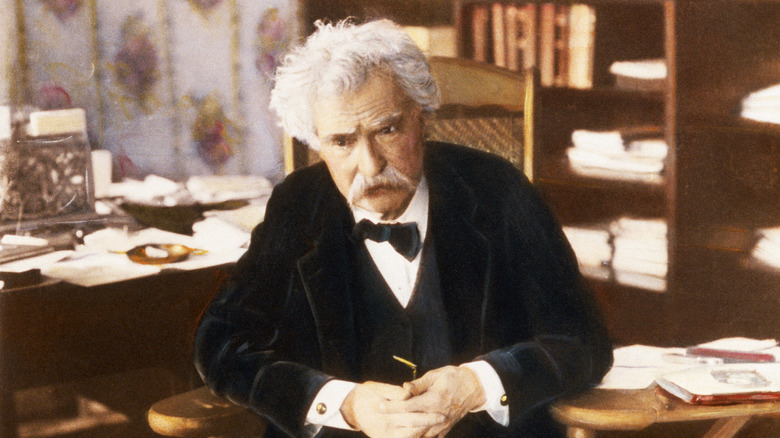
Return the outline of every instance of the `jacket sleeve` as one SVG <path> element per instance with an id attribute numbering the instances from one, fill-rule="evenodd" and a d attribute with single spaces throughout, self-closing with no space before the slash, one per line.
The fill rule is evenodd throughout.
<path id="1" fill-rule="evenodd" d="M 291 205 L 285 205 L 290 196 L 282 192 L 287 189 L 283 184 L 275 189 L 267 207 L 266 220 L 254 230 L 248 252 L 238 261 L 233 274 L 212 301 L 202 317 L 195 336 L 195 366 L 203 380 L 214 393 L 256 411 L 290 436 L 304 436 L 310 434 L 303 428 L 306 412 L 317 392 L 331 378 L 317 370 L 318 352 L 316 343 L 303 345 L 302 339 L 315 338 L 312 319 L 299 288 L 294 287 L 295 256 L 298 251 L 295 236 L 290 234 Z"/>
<path id="2" fill-rule="evenodd" d="M 557 398 L 598 384 L 612 364 L 612 347 L 590 292 L 579 272 L 575 256 L 558 223 L 529 182 L 518 172 L 512 172 L 513 176 L 509 185 L 517 190 L 506 190 L 497 209 L 503 213 L 490 238 L 493 242 L 493 267 L 501 292 L 494 295 L 486 305 L 486 338 L 495 340 L 492 351 L 479 357 L 493 366 L 501 379 L 508 398 L 511 429 L 532 413 Z"/>

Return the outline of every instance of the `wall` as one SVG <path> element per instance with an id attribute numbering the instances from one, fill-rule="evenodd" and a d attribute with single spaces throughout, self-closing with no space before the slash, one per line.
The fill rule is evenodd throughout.
<path id="1" fill-rule="evenodd" d="M 256 174 L 274 178 L 282 176 L 281 132 L 272 113 L 267 108 L 272 72 L 280 53 L 299 33 L 297 1 L 277 0 L 0 0 L 0 104 L 54 107 L 69 99 L 72 105 L 87 110 L 88 128 L 92 147 L 111 150 L 119 176 L 142 177 L 151 173 L 177 179 L 196 174 Z"/>

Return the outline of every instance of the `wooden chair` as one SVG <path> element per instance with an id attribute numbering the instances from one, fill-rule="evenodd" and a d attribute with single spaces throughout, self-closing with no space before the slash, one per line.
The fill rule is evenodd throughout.
<path id="1" fill-rule="evenodd" d="M 522 73 L 467 59 L 435 56 L 429 59 L 430 67 L 440 89 L 442 106 L 428 125 L 427 139 L 460 144 L 494 153 L 507 159 L 523 171 L 529 179 L 533 180 L 533 147 L 535 142 L 534 121 L 538 76 L 533 68 Z M 287 174 L 296 169 L 318 161 L 317 153 L 292 137 L 286 136 L 283 145 L 285 169 Z"/>
<path id="2" fill-rule="evenodd" d="M 521 73 L 474 61 L 457 58 L 433 57 L 428 60 L 441 91 L 443 105 L 429 125 L 427 135 L 429 139 L 453 142 L 499 154 L 512 162 L 533 180 L 534 108 L 538 77 L 533 71 Z M 156 402 L 149 411 L 147 418 L 151 429 L 162 435 L 178 437 L 235 437 L 259 436 L 264 430 L 263 420 L 255 414 L 214 395 L 207 388 L 203 387 Z M 287 173 L 318 160 L 318 156 L 300 142 L 288 137 L 284 141 L 285 167 Z"/>

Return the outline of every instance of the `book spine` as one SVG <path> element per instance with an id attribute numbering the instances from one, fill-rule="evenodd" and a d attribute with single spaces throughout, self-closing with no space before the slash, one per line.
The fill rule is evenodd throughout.
<path id="1" fill-rule="evenodd" d="M 520 25 L 521 34 L 518 38 L 518 43 L 519 49 L 522 54 L 522 68 L 527 69 L 536 66 L 537 62 L 537 8 L 535 4 L 527 4 L 518 10 L 518 21 Z"/>
<path id="2" fill-rule="evenodd" d="M 504 6 L 500 3 L 494 3 L 491 8 L 492 28 L 493 43 L 494 63 L 499 66 L 506 67 L 506 34 L 504 26 Z"/>
<path id="3" fill-rule="evenodd" d="M 568 74 L 568 85 L 572 87 L 581 89 L 592 88 L 595 21 L 596 19 L 594 9 L 590 6 L 582 4 L 575 4 L 570 7 L 570 27 L 568 49 L 569 49 Z"/>
<path id="4" fill-rule="evenodd" d="M 473 58 L 478 61 L 485 62 L 487 59 L 487 39 L 486 37 L 488 28 L 489 14 L 487 6 L 479 5 L 473 9 L 471 20 L 473 48 L 474 51 Z"/>
<path id="5" fill-rule="evenodd" d="M 568 5 L 556 5 L 555 24 L 555 39 L 554 43 L 555 53 L 555 63 L 553 83 L 557 86 L 567 86 L 569 82 L 568 73 L 568 61 L 569 57 L 568 50 L 570 26 L 569 15 L 570 9 Z"/>
<path id="6" fill-rule="evenodd" d="M 505 9 L 505 13 L 506 25 L 505 25 L 507 41 L 506 40 L 507 54 L 506 67 L 513 70 L 517 70 L 520 64 L 518 60 L 522 34 L 518 34 L 523 31 L 518 29 L 520 24 L 518 21 L 518 8 L 514 5 L 508 5 Z"/>
<path id="7" fill-rule="evenodd" d="M 539 66 L 540 82 L 542 86 L 550 86 L 554 85 L 555 68 L 555 38 L 556 26 L 555 22 L 556 8 L 554 4 L 548 3 L 544 3 L 539 6 Z"/>
<path id="8" fill-rule="evenodd" d="M 691 347 L 686 350 L 686 354 L 692 356 L 698 356 L 715 357 L 734 361 L 755 362 L 775 362 L 776 360 L 775 356 L 767 353 L 749 352 L 716 349 L 701 347 Z"/>

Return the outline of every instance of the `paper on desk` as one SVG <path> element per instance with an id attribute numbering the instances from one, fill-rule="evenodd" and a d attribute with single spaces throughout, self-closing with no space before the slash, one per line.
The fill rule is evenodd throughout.
<path id="1" fill-rule="evenodd" d="M 245 248 L 235 247 L 237 239 L 216 239 L 209 244 L 203 245 L 203 241 L 196 238 L 153 228 L 149 228 L 134 232 L 113 228 L 106 228 L 85 236 L 84 245 L 66 259 L 42 269 L 42 274 L 83 286 L 92 286 L 157 274 L 164 269 L 191 270 L 235 262 L 245 252 Z M 123 253 L 135 247 L 149 244 L 178 244 L 205 251 L 199 255 L 191 254 L 186 260 L 174 263 L 155 265 L 146 265 L 133 262 Z"/>
<path id="2" fill-rule="evenodd" d="M 75 251 L 69 250 L 61 250 L 19 260 L 3 264 L 0 264 L 0 271 L 6 272 L 19 273 L 28 271 L 34 269 L 39 269 L 57 262 L 71 255 Z"/>
<path id="3" fill-rule="evenodd" d="M 153 228 L 148 228 L 132 233 L 114 228 L 109 228 L 95 232 L 85 237 L 84 241 L 87 248 L 112 252 L 125 252 L 137 246 L 152 244 L 179 244 L 206 252 L 199 255 L 191 255 L 184 261 L 160 265 L 161 268 L 170 269 L 191 270 L 233 262 L 237 260 L 246 250 L 240 246 L 247 241 L 243 235 L 226 227 L 221 228 L 215 225 L 208 228 L 208 234 L 211 238 L 184 235 Z M 134 263 L 125 257 L 128 263 Z"/>
<path id="4" fill-rule="evenodd" d="M 41 268 L 41 273 L 46 276 L 60 279 L 67 282 L 88 287 L 157 274 L 161 271 L 161 267 L 152 265 L 142 265 L 131 262 L 124 254 L 116 254 L 105 252 L 93 252 L 86 250 L 78 251 L 69 258 L 60 262 Z"/>
<path id="5" fill-rule="evenodd" d="M 605 389 L 642 389 L 652 385 L 657 376 L 666 372 L 691 366 L 687 364 L 674 363 L 664 358 L 669 355 L 684 354 L 686 349 L 673 347 L 667 348 L 643 345 L 633 345 L 616 348 L 613 352 L 613 366 L 604 378 L 598 387 Z"/>

